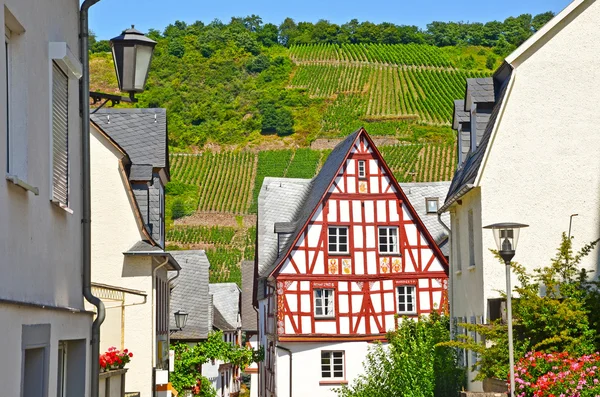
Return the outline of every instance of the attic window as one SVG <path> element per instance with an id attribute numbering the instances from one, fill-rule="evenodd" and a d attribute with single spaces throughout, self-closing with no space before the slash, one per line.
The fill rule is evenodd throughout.
<path id="1" fill-rule="evenodd" d="M 439 200 L 436 196 L 436 198 L 426 198 L 426 212 L 429 214 L 433 213 L 437 213 L 439 205 Z"/>
<path id="2" fill-rule="evenodd" d="M 361 178 L 365 178 L 366 176 L 366 170 L 365 161 L 363 160 L 359 160 L 358 163 L 358 177 Z"/>

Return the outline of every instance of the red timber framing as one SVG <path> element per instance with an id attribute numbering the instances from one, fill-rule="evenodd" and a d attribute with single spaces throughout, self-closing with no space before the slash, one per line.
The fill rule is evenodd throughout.
<path id="1" fill-rule="evenodd" d="M 277 321 L 276 332 L 280 341 L 381 340 L 386 332 L 396 326 L 395 314 L 416 316 L 447 307 L 447 288 L 448 266 L 446 260 L 405 195 L 379 152 L 366 132 L 362 129 L 319 203 L 282 260 L 271 274 L 275 281 Z M 348 254 L 332 254 L 328 252 L 328 230 L 330 226 L 347 227 Z M 334 315 L 323 319 L 315 316 L 315 289 L 333 289 Z M 381 227 L 397 228 L 397 254 L 381 253 L 379 246 L 379 231 Z M 398 286 L 406 286 L 402 291 L 412 295 L 415 301 L 411 311 L 399 312 Z M 364 161 L 365 177 L 359 177 L 358 161 Z"/>

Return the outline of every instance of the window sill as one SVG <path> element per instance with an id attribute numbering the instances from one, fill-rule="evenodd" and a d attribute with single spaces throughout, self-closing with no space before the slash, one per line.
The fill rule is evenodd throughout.
<path id="1" fill-rule="evenodd" d="M 314 317 L 315 321 L 325 320 L 332 321 L 330 320 L 335 320 L 335 316 L 318 316 L 317 318 L 316 314 Z"/>
<path id="2" fill-rule="evenodd" d="M 337 252 L 328 252 L 328 255 L 331 257 L 349 257 L 351 256 L 350 252 L 341 253 Z M 330 259 L 334 259 L 336 258 L 332 258 Z"/>
<path id="3" fill-rule="evenodd" d="M 50 200 L 51 203 L 55 206 L 59 208 L 72 215 L 73 213 L 74 215 L 74 211 L 66 205 L 57 201 Z"/>
<path id="4" fill-rule="evenodd" d="M 457 270 L 456 272 L 455 270 L 455 275 L 459 276 L 462 275 L 462 270 Z"/>
<path id="5" fill-rule="evenodd" d="M 6 174 L 6 179 L 16 185 L 27 191 L 33 192 L 35 196 L 39 195 L 39 189 L 29 184 L 15 175 Z"/>
<path id="6" fill-rule="evenodd" d="M 389 253 L 379 252 L 380 257 L 402 257 L 402 254 L 400 253 Z"/>
<path id="7" fill-rule="evenodd" d="M 476 270 L 476 266 L 474 265 L 472 265 L 468 267 L 467 270 L 470 271 L 474 271 Z"/>
<path id="8" fill-rule="evenodd" d="M 406 312 L 404 313 L 400 312 L 399 311 L 398 316 L 403 317 L 403 316 L 410 317 L 416 317 L 419 315 L 415 312 Z"/>
<path id="9" fill-rule="evenodd" d="M 348 384 L 348 381 L 344 379 L 341 379 L 337 380 L 325 380 L 319 381 L 319 385 L 335 385 Z"/>

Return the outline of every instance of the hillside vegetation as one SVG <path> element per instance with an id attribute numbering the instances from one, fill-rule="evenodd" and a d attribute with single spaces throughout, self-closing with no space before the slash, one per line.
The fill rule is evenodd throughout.
<path id="1" fill-rule="evenodd" d="M 205 248 L 211 262 L 211 281 L 240 281 L 239 261 L 254 258 L 254 240 L 258 193 L 265 177 L 313 178 L 337 141 L 363 125 L 371 135 L 382 138 L 379 148 L 399 182 L 450 180 L 455 168 L 455 136 L 450 127 L 454 99 L 463 97 L 466 78 L 490 76 L 505 55 L 539 29 L 552 15 L 545 13 L 533 17 L 527 14 L 501 22 L 473 23 L 433 22 L 424 30 L 411 26 L 352 21 L 340 26 L 323 20 L 313 24 L 286 19 L 281 25 L 263 24 L 259 17 L 233 18 L 227 25 L 217 20 L 209 24 L 176 22 L 161 32 L 152 29 L 147 35 L 157 42 L 146 91 L 138 96 L 137 107 L 162 107 L 167 109 L 172 181 L 167 186 L 168 248 Z M 117 92 L 112 61 L 106 41 L 92 43 L 91 70 L 91 90 Z"/>

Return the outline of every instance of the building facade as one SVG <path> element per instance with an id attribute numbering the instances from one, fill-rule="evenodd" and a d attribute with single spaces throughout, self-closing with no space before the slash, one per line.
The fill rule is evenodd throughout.
<path id="1" fill-rule="evenodd" d="M 361 129 L 349 136 L 333 150 L 317 176 L 311 180 L 266 178 L 259 195 L 256 302 L 259 312 L 259 343 L 265 348 L 265 359 L 259 367 L 259 395 L 264 397 L 297 395 L 334 396 L 333 388 L 350 382 L 359 374 L 370 342 L 384 340 L 386 332 L 395 328 L 397 315 L 412 317 L 444 309 L 447 304 L 447 264 L 446 259 L 398 184 L 366 131 Z"/>
<path id="2" fill-rule="evenodd" d="M 79 114 L 79 80 L 82 74 L 78 41 L 79 2 L 75 0 L 54 0 L 39 2 L 28 0 L 2 0 L 0 14 L 6 42 L 0 51 L 0 163 L 5 177 L 0 179 L 0 269 L 3 275 L 0 285 L 0 348 L 5 358 L 0 365 L 0 382 L 3 394 L 27 397 L 44 396 L 89 395 L 90 338 L 93 313 L 85 310 L 82 291 L 82 229 L 81 140 L 81 120 Z"/>
<path id="3" fill-rule="evenodd" d="M 594 37 L 600 18 L 600 5 L 598 1 L 578 0 L 573 2 L 507 58 L 503 66 L 489 79 L 467 81 L 465 100 L 455 102 L 454 126 L 464 138 L 458 141 L 469 147 L 459 164 L 447 197 L 441 211 L 450 213 L 452 229 L 450 313 L 455 322 L 486 323 L 503 315 L 500 291 L 506 290 L 505 268 L 488 250 L 496 248 L 492 233 L 482 227 L 499 222 L 516 222 L 530 225 L 520 233 L 518 248 L 514 260 L 531 269 L 549 264 L 561 241 L 561 234 L 569 230 L 571 218 L 574 249 L 600 237 L 600 158 L 600 136 L 597 132 L 600 118 L 595 105 L 600 99 L 600 93 L 595 89 L 599 76 L 600 44 Z M 581 264 L 591 272 L 590 277 L 598 277 L 599 250 L 595 249 Z M 484 121 L 477 113 L 481 107 L 492 110 Z M 472 365 L 477 358 L 474 354 L 465 354 L 465 364 Z M 481 390 L 481 383 L 468 383 L 472 390 Z M 477 129 L 478 134 L 464 132 Z"/>
<path id="4" fill-rule="evenodd" d="M 131 351 L 134 355 L 127 367 L 126 392 L 139 392 L 141 397 L 154 397 L 157 383 L 162 383 L 168 376 L 170 293 L 169 271 L 179 272 L 181 268 L 175 258 L 164 250 L 164 186 L 169 179 L 167 144 L 166 113 L 164 109 L 101 109 L 91 115 L 91 150 L 92 230 L 92 280 L 95 293 L 105 302 L 106 318 L 101 328 L 101 354 L 112 346 Z"/>

